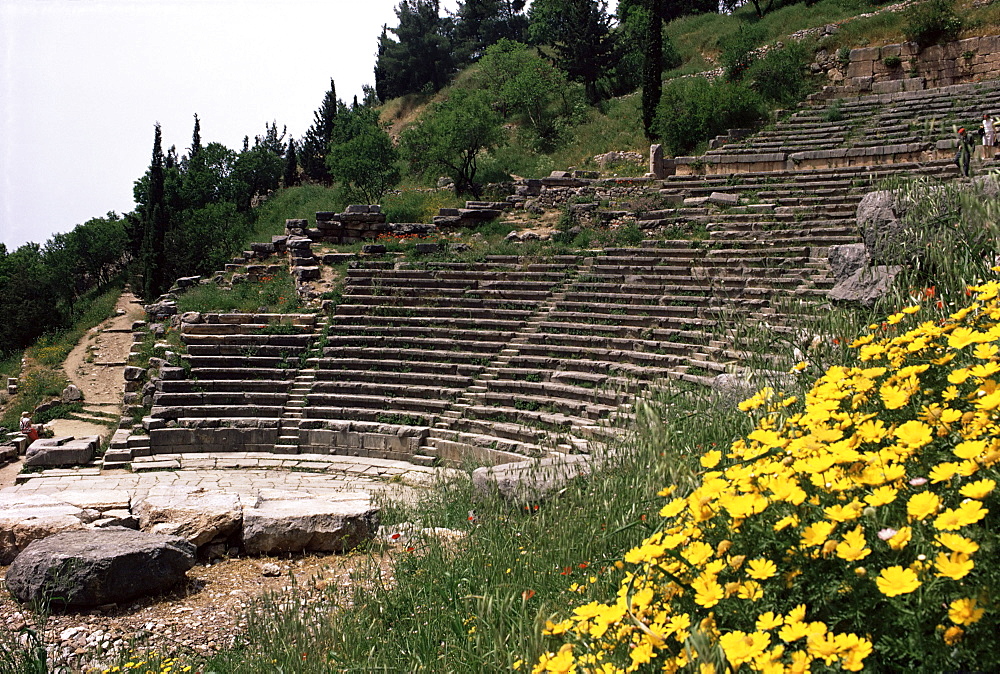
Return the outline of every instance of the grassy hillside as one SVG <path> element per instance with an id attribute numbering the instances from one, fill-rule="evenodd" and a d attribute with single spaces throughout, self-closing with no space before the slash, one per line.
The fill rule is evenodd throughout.
<path id="1" fill-rule="evenodd" d="M 665 84 L 682 77 L 719 68 L 725 49 L 790 43 L 793 33 L 837 23 L 837 33 L 821 37 L 812 34 L 801 41 L 809 61 L 820 48 L 831 54 L 842 49 L 903 42 L 910 9 L 899 11 L 897 6 L 860 0 L 821 0 L 814 3 L 798 3 L 774 9 L 759 20 L 748 3 L 729 14 L 706 14 L 679 18 L 669 23 L 665 31 L 681 58 L 681 65 L 663 74 Z M 542 177 L 551 171 L 575 167 L 593 168 L 591 157 L 611 151 L 634 151 L 646 154 L 650 143 L 642 132 L 640 95 L 635 93 L 604 101 L 596 107 L 588 108 L 561 137 L 557 147 L 541 152 L 525 144 L 513 133 L 507 145 L 491 152 L 482 162 L 483 179 L 495 180 L 507 173 L 525 177 Z M 415 94 L 386 102 L 382 107 L 382 118 L 390 127 L 390 133 L 395 139 L 424 114 L 429 104 L 445 99 L 453 90 L 477 87 L 477 64 L 458 74 L 451 86 L 431 96 Z M 984 5 L 973 0 L 960 0 L 954 7 L 964 24 L 958 38 L 1000 33 L 1000 5 L 993 3 Z M 802 94 L 825 83 L 813 78 Z M 636 165 L 634 171 L 640 175 L 644 169 Z"/>

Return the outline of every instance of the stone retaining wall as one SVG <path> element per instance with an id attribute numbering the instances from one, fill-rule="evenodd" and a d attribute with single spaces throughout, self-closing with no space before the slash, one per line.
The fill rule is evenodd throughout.
<path id="1" fill-rule="evenodd" d="M 935 45 L 921 50 L 912 42 L 851 50 L 846 74 L 836 68 L 827 72 L 834 86 L 827 87 L 821 95 L 824 98 L 871 93 L 894 93 L 935 88 L 995 78 L 1000 71 L 1000 35 L 970 38 L 942 45 Z M 886 60 L 892 61 L 897 58 L 901 61 L 898 65 L 886 65 Z"/>
<path id="2" fill-rule="evenodd" d="M 300 452 L 307 453 L 371 457 L 382 459 L 409 461 L 428 437 L 429 427 L 411 426 L 347 420 L 319 419 L 309 419 L 302 422 L 299 432 Z"/>
<path id="3" fill-rule="evenodd" d="M 953 158 L 955 151 L 956 143 L 953 139 L 933 142 L 902 144 L 868 147 L 839 148 L 787 153 L 783 152 L 755 155 L 710 155 L 676 158 L 676 175 L 727 175 L 737 173 L 773 172 L 791 170 L 823 169 L 930 161 Z"/>

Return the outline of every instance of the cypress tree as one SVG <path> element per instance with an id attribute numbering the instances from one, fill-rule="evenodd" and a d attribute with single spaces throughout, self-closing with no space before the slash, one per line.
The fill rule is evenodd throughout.
<path id="1" fill-rule="evenodd" d="M 326 184 L 330 183 L 331 179 L 325 160 L 329 150 L 329 144 L 332 137 L 340 103 L 337 98 L 334 80 L 330 78 L 330 90 L 326 93 L 319 109 L 314 112 L 314 120 L 312 125 L 305 133 L 298 149 L 297 158 L 306 176 L 311 179 Z"/>
<path id="2" fill-rule="evenodd" d="M 654 138 L 653 127 L 656 112 L 662 93 L 663 50 L 662 25 L 662 0 L 647 0 L 647 27 L 643 52 L 642 75 L 642 113 L 644 130 L 648 139 Z"/>
<path id="3" fill-rule="evenodd" d="M 283 174 L 284 187 L 290 187 L 299 184 L 298 171 L 298 166 L 294 138 L 289 137 L 285 158 L 285 164 Z"/>
<path id="4" fill-rule="evenodd" d="M 196 112 L 194 115 L 194 125 L 191 148 L 190 149 L 189 158 L 193 160 L 202 149 L 200 134 L 200 121 Z"/>
<path id="5" fill-rule="evenodd" d="M 152 300 L 162 292 L 164 265 L 163 255 L 166 230 L 168 222 L 168 215 L 165 202 L 164 175 L 164 156 L 162 150 L 161 127 L 156 122 L 154 134 L 154 140 L 145 207 L 142 224 L 143 237 L 140 257 L 141 295 L 148 300 Z"/>

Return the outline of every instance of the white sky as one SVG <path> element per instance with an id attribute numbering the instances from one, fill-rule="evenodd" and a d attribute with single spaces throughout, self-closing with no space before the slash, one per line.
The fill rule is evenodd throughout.
<path id="1" fill-rule="evenodd" d="M 297 138 L 309 127 L 333 76 L 339 97 L 349 102 L 365 83 L 372 84 L 377 39 L 383 24 L 395 27 L 394 0 L 0 0 L 0 240 L 11 250 L 28 241 L 43 242 L 51 235 L 112 211 L 124 213 L 133 209 L 132 187 L 150 163 L 154 122 L 162 124 L 164 152 L 173 144 L 183 153 L 190 144 L 194 112 L 200 116 L 202 143 L 218 141 L 238 151 L 245 135 L 263 134 L 265 122 L 275 120 Z"/>

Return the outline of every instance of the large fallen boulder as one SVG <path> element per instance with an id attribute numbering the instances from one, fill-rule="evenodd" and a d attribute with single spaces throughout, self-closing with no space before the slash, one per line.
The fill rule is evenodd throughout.
<path id="1" fill-rule="evenodd" d="M 10 564 L 18 554 L 33 542 L 67 530 L 83 529 L 89 520 L 89 513 L 82 508 L 61 501 L 51 496 L 39 494 L 26 495 L 16 494 L 0 494 L 0 565 Z"/>
<path id="2" fill-rule="evenodd" d="M 108 528 L 79 532 L 75 531 L 62 533 L 34 542 L 18 555 L 6 573 L 6 587 L 20 601 L 49 601 L 59 606 L 84 607 L 127 602 L 142 596 L 161 593 L 183 581 L 186 573 L 195 563 L 194 546 L 181 538 L 158 535 L 121 528 Z"/>
<path id="3" fill-rule="evenodd" d="M 224 540 L 238 531 L 242 518 L 242 508 L 238 494 L 195 489 L 185 490 L 178 489 L 167 493 L 147 495 L 133 505 L 132 512 L 139 517 L 139 526 L 142 531 L 160 534 L 180 536 L 199 548 L 213 541 Z"/>
<path id="4" fill-rule="evenodd" d="M 868 266 L 869 258 L 868 252 L 864 244 L 859 243 L 830 246 L 828 254 L 828 258 L 835 283 L 839 282 L 848 278 L 861 268 Z"/>
<path id="5" fill-rule="evenodd" d="M 380 526 L 380 509 L 372 505 L 370 494 L 363 492 L 344 492 L 334 495 L 317 497 L 289 492 L 263 492 L 254 507 L 245 507 L 243 513 L 243 548 L 248 554 L 266 554 L 309 551 L 342 552 L 349 550 L 374 537 Z"/>

